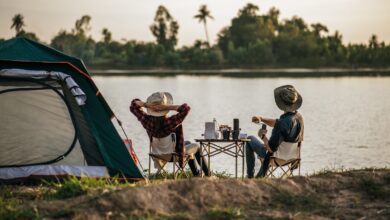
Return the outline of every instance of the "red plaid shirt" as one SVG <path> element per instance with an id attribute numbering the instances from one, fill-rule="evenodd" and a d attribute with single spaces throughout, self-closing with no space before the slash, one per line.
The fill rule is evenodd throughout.
<path id="1" fill-rule="evenodd" d="M 185 153 L 184 140 L 183 133 L 183 129 L 181 124 L 189 112 L 191 108 L 186 104 L 181 105 L 178 109 L 178 113 L 172 116 L 165 118 L 163 126 L 158 129 L 156 127 L 156 123 L 155 117 L 147 114 L 142 110 L 142 107 L 136 104 L 136 101 L 141 101 L 138 99 L 133 99 L 130 106 L 130 111 L 135 115 L 142 125 L 146 130 L 151 141 L 152 137 L 160 138 L 165 137 L 169 135 L 174 132 L 176 135 L 176 145 L 175 150 L 179 155 L 181 159 L 179 162 L 182 167 Z"/>

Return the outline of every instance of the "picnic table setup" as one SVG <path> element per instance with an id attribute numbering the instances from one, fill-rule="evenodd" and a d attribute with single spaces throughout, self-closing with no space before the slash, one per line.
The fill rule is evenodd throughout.
<path id="1" fill-rule="evenodd" d="M 238 178 L 238 163 L 240 157 L 242 160 L 242 170 L 241 177 L 243 180 L 245 171 L 244 169 L 245 165 L 245 148 L 246 142 L 251 141 L 246 138 L 246 134 L 240 133 L 239 122 L 238 118 L 233 120 L 233 129 L 226 125 L 218 125 L 214 118 L 213 122 L 205 122 L 205 133 L 203 134 L 204 138 L 200 139 L 196 139 L 194 140 L 200 144 L 201 155 L 207 157 L 207 165 L 211 170 L 211 158 L 217 155 L 224 154 L 229 156 L 235 158 L 235 178 Z"/>

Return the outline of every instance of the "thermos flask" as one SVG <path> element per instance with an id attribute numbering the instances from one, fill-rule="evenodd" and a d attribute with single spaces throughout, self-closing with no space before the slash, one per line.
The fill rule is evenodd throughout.
<path id="1" fill-rule="evenodd" d="M 235 118 L 237 119 L 233 119 L 233 133 L 232 135 L 234 140 L 237 140 L 239 136 L 240 131 L 239 124 L 239 119 Z"/>

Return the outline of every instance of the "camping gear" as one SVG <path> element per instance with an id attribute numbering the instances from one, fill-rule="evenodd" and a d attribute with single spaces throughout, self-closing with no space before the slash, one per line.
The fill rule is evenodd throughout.
<path id="1" fill-rule="evenodd" d="M 302 142 L 295 143 L 287 142 L 282 142 L 279 146 L 276 152 L 273 153 L 269 158 L 269 163 L 267 171 L 264 175 L 266 177 L 277 178 L 277 177 L 281 178 L 294 176 L 294 171 L 298 169 L 298 176 L 300 176 L 301 156 L 301 150 Z M 258 157 L 263 165 L 264 160 L 263 158 Z"/>
<path id="2" fill-rule="evenodd" d="M 203 135 L 205 139 L 216 139 L 220 138 L 220 136 L 219 127 L 215 118 L 214 118 L 213 122 L 205 122 L 205 131 Z"/>
<path id="3" fill-rule="evenodd" d="M 192 154 L 185 154 L 183 164 L 181 167 L 179 162 L 180 156 L 175 150 L 176 140 L 177 142 L 175 133 L 171 133 L 171 134 L 167 136 L 162 138 L 158 138 L 152 137 L 149 150 L 149 165 L 148 174 L 149 178 L 157 177 L 161 174 L 166 178 L 168 177 L 168 173 L 165 169 L 167 163 L 172 162 L 173 168 L 173 175 L 175 180 L 179 176 L 189 177 L 185 171 L 185 167 L 188 163 L 190 159 L 193 159 L 194 155 Z M 151 159 L 154 163 L 154 166 L 157 170 L 155 174 L 151 177 Z"/>
<path id="4" fill-rule="evenodd" d="M 223 155 L 227 155 L 230 157 L 234 158 L 235 162 L 235 177 L 238 178 L 238 160 L 241 158 L 242 165 L 241 168 L 242 173 L 241 178 L 244 179 L 245 147 L 246 143 L 250 141 L 250 139 L 230 140 L 216 140 L 206 139 L 195 139 L 200 145 L 202 156 L 207 157 L 207 167 L 211 167 L 210 165 L 211 157 L 222 154 Z M 202 168 L 202 161 L 200 165 Z M 225 163 L 228 164 L 230 163 Z M 202 175 L 202 170 L 201 173 Z"/>
<path id="5" fill-rule="evenodd" d="M 229 128 L 225 127 L 226 128 L 222 128 L 221 132 L 222 132 L 223 139 L 225 140 L 229 140 L 230 138 L 230 134 L 231 132 Z"/>
<path id="6" fill-rule="evenodd" d="M 233 127 L 232 138 L 235 140 L 237 140 L 239 136 L 240 131 L 239 124 L 239 119 L 233 119 Z"/>
<path id="7" fill-rule="evenodd" d="M 0 180 L 7 180 L 32 176 L 53 176 L 64 175 L 106 177 L 114 176 L 137 179 L 145 179 L 142 168 L 135 161 L 136 157 L 135 152 L 131 154 L 122 139 L 129 141 L 119 121 L 99 91 L 81 60 L 67 55 L 49 47 L 22 37 L 18 37 L 0 43 Z M 123 130 L 123 138 L 119 135 L 117 128 Z"/>
<path id="8" fill-rule="evenodd" d="M 262 126 L 260 130 L 259 129 L 258 134 L 260 134 L 260 133 L 262 130 L 266 130 L 267 128 L 266 124 L 262 124 Z M 261 137 L 260 135 L 259 135 L 261 139 L 263 139 L 265 136 L 265 134 L 261 134 Z"/>

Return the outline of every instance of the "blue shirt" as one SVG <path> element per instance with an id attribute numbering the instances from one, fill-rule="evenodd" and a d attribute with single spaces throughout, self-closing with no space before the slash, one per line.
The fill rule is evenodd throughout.
<path id="1" fill-rule="evenodd" d="M 272 151 L 276 151 L 279 145 L 283 142 L 290 142 L 294 143 L 301 142 L 303 139 L 304 129 L 304 125 L 303 118 L 301 114 L 297 112 L 287 112 L 283 114 L 277 119 L 270 138 L 269 141 L 269 145 Z"/>

